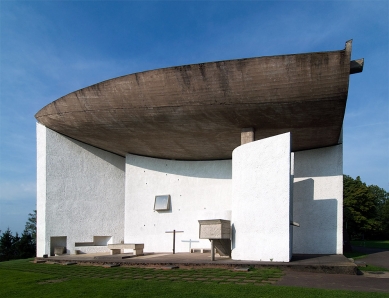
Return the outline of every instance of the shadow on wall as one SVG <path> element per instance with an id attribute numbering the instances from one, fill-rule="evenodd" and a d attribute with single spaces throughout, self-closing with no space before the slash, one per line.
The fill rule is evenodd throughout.
<path id="1" fill-rule="evenodd" d="M 149 170 L 163 173 L 191 177 L 219 179 L 232 179 L 232 160 L 221 160 L 199 161 L 166 160 L 149 157 L 143 157 L 131 154 L 127 155 L 126 162 L 127 164 Z"/>
<path id="2" fill-rule="evenodd" d="M 293 189 L 293 220 L 299 223 L 301 227 L 293 229 L 293 254 L 337 254 L 337 200 L 332 198 L 318 200 L 314 200 L 314 180 L 310 178 L 298 182 L 294 182 Z"/>
<path id="3" fill-rule="evenodd" d="M 342 165 L 342 154 L 341 145 L 335 146 L 311 150 L 301 151 L 295 153 L 294 155 L 295 157 L 294 178 L 315 177 L 321 177 L 338 176 L 343 174 Z"/>
<path id="4" fill-rule="evenodd" d="M 232 251 L 235 247 L 235 240 L 236 230 L 234 224 L 232 224 L 231 231 L 231 237 Z"/>
<path id="5" fill-rule="evenodd" d="M 125 158 L 121 156 L 111 152 L 100 149 L 71 138 L 66 136 L 62 136 L 71 142 L 78 146 L 84 150 L 87 151 L 95 156 L 112 165 L 124 172 L 125 170 Z"/>

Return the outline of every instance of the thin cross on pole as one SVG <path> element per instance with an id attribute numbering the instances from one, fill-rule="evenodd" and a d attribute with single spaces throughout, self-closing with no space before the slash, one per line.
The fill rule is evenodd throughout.
<path id="1" fill-rule="evenodd" d="M 173 233 L 173 254 L 175 254 L 175 234 L 178 233 L 182 233 L 185 231 L 178 231 L 174 230 L 172 231 L 167 231 L 164 233 Z"/>

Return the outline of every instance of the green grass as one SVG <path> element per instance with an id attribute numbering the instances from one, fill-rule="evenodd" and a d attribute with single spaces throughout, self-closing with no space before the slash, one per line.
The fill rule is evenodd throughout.
<path id="1" fill-rule="evenodd" d="M 359 246 L 371 248 L 376 248 L 389 249 L 389 240 L 383 241 L 374 241 L 370 240 L 368 241 L 351 241 L 351 244 L 354 246 Z"/>
<path id="2" fill-rule="evenodd" d="M 368 265 L 365 267 L 358 267 L 359 270 L 364 271 L 375 271 L 373 272 L 380 271 L 389 271 L 388 269 L 376 266 L 366 264 Z"/>
<path id="3" fill-rule="evenodd" d="M 0 263 L 0 274 L 1 278 L 0 297 L 148 297 L 280 297 L 387 297 L 387 294 L 377 293 L 366 293 L 350 291 L 312 289 L 306 288 L 276 286 L 267 284 L 265 282 L 281 278 L 283 274 L 280 269 L 257 269 L 247 272 L 238 272 L 225 269 L 187 269 L 165 270 L 158 269 L 125 267 L 105 268 L 94 266 L 84 266 L 78 265 L 66 266 L 55 264 L 34 264 L 25 259 Z"/>
<path id="4" fill-rule="evenodd" d="M 366 257 L 368 254 L 363 253 L 359 252 L 346 252 L 345 251 L 344 256 L 348 258 L 358 259 Z"/>

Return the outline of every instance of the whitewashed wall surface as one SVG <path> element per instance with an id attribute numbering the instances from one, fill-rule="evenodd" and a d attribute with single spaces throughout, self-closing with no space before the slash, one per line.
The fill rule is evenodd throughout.
<path id="1" fill-rule="evenodd" d="M 293 219 L 300 224 L 300 228 L 294 228 L 293 241 L 293 253 L 298 254 L 343 254 L 343 162 L 342 145 L 338 145 L 330 147 L 312 150 L 297 152 L 293 155 L 295 159 L 294 174 L 293 201 Z"/>
<path id="2" fill-rule="evenodd" d="M 216 219 L 232 220 L 232 258 L 238 260 L 289 261 L 293 252 L 299 254 L 342 254 L 342 182 L 342 145 L 298 152 L 291 155 L 289 133 L 242 145 L 234 150 L 232 160 L 197 161 L 182 161 L 158 159 L 129 154 L 124 158 L 63 136 L 37 123 L 37 212 L 38 216 L 37 255 L 52 254 L 55 246 L 65 246 L 68 254 L 79 250 L 86 253 L 108 251 L 106 244 L 111 243 L 145 243 L 144 252 L 172 252 L 173 235 L 165 232 L 176 230 L 184 232 L 176 235 L 176 252 L 188 252 L 190 248 L 210 248 L 210 241 L 199 238 L 199 220 Z M 154 211 L 155 195 L 170 195 L 171 203 L 168 211 Z M 298 222 L 300 227 L 296 228 L 289 225 L 290 220 Z"/>
<path id="3" fill-rule="evenodd" d="M 37 168 L 37 226 L 38 240 L 37 255 L 52 254 L 54 246 L 66 243 L 67 253 L 74 253 L 75 249 L 87 252 L 107 251 L 106 242 L 119 242 L 124 240 L 124 212 L 125 158 L 116 155 L 79 142 L 59 134 L 37 123 L 37 159 L 38 163 Z"/>
<path id="4" fill-rule="evenodd" d="M 138 156 L 129 154 L 126 158 L 125 232 L 125 241 L 129 243 L 144 243 L 144 251 L 149 252 L 172 252 L 173 244 L 173 235 L 165 232 L 175 230 L 184 232 L 176 234 L 176 252 L 189 252 L 189 243 L 182 240 L 189 240 L 200 241 L 192 243 L 192 248 L 210 248 L 210 241 L 199 238 L 199 219 L 211 219 L 216 218 L 229 220 L 231 216 L 231 160 L 205 161 L 179 161 L 158 159 Z M 154 201 L 156 195 L 167 195 L 171 195 L 171 208 L 167 211 L 154 211 Z"/>
<path id="5" fill-rule="evenodd" d="M 290 132 L 250 143 L 237 147 L 233 152 L 232 198 L 232 220 L 233 228 L 232 259 L 239 260 L 270 261 L 289 262 L 291 257 L 290 246 L 290 193 L 291 171 Z"/>

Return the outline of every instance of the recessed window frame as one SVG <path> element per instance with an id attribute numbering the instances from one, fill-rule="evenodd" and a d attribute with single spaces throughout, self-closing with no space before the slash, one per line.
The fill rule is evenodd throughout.
<path id="1" fill-rule="evenodd" d="M 154 207 L 154 211 L 166 211 L 170 210 L 170 202 L 171 198 L 170 195 L 156 195 L 155 198 Z"/>

